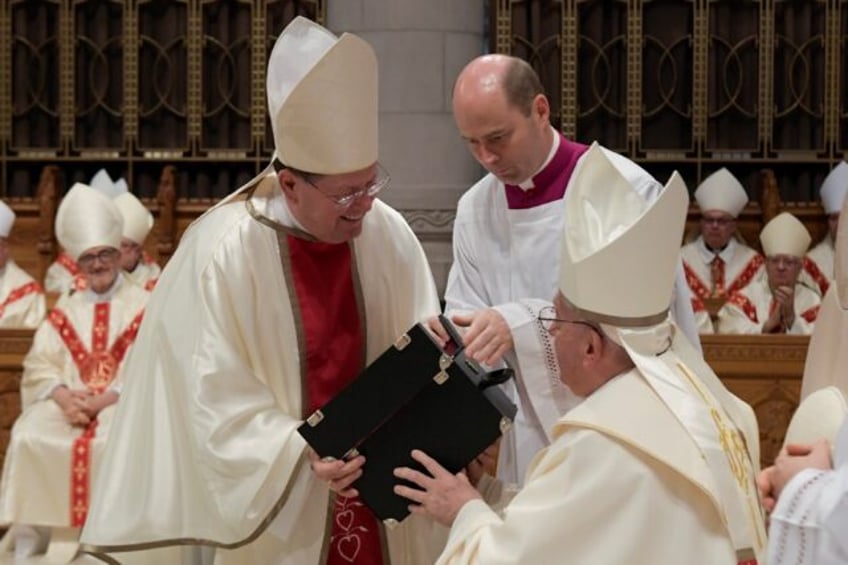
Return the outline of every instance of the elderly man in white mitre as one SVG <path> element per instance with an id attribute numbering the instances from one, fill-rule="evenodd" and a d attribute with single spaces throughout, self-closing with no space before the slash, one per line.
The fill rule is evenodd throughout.
<path id="1" fill-rule="evenodd" d="M 725 168 L 721 168 L 705 179 L 693 194 L 699 206 L 701 214 L 699 235 L 695 240 L 683 246 L 681 252 L 687 282 L 692 292 L 694 310 L 699 333 L 706 334 L 714 333 L 713 324 L 703 302 L 708 297 L 723 297 L 739 290 L 761 273 L 763 266 L 763 257 L 753 249 L 735 238 L 737 227 L 736 220 L 748 201 L 747 193 L 741 183 Z"/>
<path id="2" fill-rule="evenodd" d="M 848 190 L 848 163 L 841 161 L 827 176 L 822 183 L 819 196 L 828 221 L 828 232 L 823 239 L 812 248 L 804 259 L 801 280 L 818 288 L 821 295 L 825 294 L 834 277 L 834 252 L 835 242 L 838 232 L 840 212 Z"/>
<path id="3" fill-rule="evenodd" d="M 30 275 L 18 266 L 9 254 L 8 238 L 15 220 L 15 215 L 12 209 L 4 202 L 0 201 L 0 328 L 35 328 L 44 318 L 46 308 L 43 289 Z"/>
<path id="4" fill-rule="evenodd" d="M 119 397 L 122 363 L 136 336 L 149 293 L 124 279 L 119 268 L 122 219 L 113 201 L 87 186 L 79 183 L 72 187 L 59 206 L 55 227 L 59 241 L 79 266 L 87 284 L 87 290 L 64 293 L 35 335 L 32 347 L 25 359 L 21 387 L 22 413 L 13 427 L 0 485 L 0 523 L 12 525 L 8 534 L 16 556 L 21 558 L 45 551 L 51 536 L 56 546 L 70 547 L 67 558 L 75 553 L 75 537 L 86 519 L 90 486 L 96 478 L 100 454 L 108 434 L 113 408 Z"/>
<path id="5" fill-rule="evenodd" d="M 535 457 L 521 490 L 515 494 L 484 474 L 475 491 L 464 473 L 453 475 L 418 450 L 412 454 L 431 476 L 405 467 L 395 470 L 396 477 L 415 483 L 416 489 L 397 484 L 395 492 L 413 501 L 413 513 L 428 515 L 451 528 L 448 544 L 437 563 L 491 565 L 524 563 L 746 565 L 762 563 L 765 551 L 764 525 L 754 482 L 758 459 L 757 424 L 752 409 L 728 392 L 669 316 L 669 305 L 688 199 L 685 186 L 676 172 L 656 200 L 647 203 L 612 164 L 596 144 L 584 155 L 565 200 L 565 224 L 557 292 L 553 307 L 541 301 L 526 301 L 552 335 L 563 382 L 584 400 L 554 424 L 551 444 Z"/>
<path id="6" fill-rule="evenodd" d="M 766 276 L 758 278 L 746 287 L 730 295 L 727 302 L 718 313 L 718 332 L 734 334 L 778 333 L 805 335 L 812 333 L 821 301 L 817 291 L 799 281 L 803 258 L 809 246 L 811 238 L 803 224 L 791 214 L 784 212 L 769 221 L 759 235 L 766 259 Z"/>

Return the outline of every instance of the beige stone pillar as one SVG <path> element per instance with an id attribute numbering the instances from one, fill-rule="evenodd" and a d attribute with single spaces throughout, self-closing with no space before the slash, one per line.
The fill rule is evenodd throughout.
<path id="1" fill-rule="evenodd" d="M 454 80 L 460 69 L 483 50 L 483 0 L 327 0 L 327 26 L 335 32 L 350 31 L 366 39 L 375 49 L 379 62 L 380 86 L 380 141 L 381 161 L 394 180 L 382 198 L 405 215 L 424 244 L 441 295 L 452 259 L 451 236 L 455 206 L 460 195 L 481 176 L 481 169 L 471 156 L 456 130 L 451 111 L 451 92 Z"/>

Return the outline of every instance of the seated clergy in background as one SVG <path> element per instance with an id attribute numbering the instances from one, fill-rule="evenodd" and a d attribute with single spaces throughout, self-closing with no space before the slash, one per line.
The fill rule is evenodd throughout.
<path id="1" fill-rule="evenodd" d="M 811 238 L 803 224 L 791 214 L 784 212 L 772 219 L 761 232 L 760 239 L 766 258 L 766 276 L 757 278 L 746 287 L 730 295 L 727 301 L 718 314 L 718 332 L 729 334 L 782 333 L 806 335 L 812 332 L 821 301 L 817 291 L 799 281 L 802 259 L 808 248 Z"/>
<path id="2" fill-rule="evenodd" d="M 61 294 L 73 288 L 75 283 L 81 282 L 85 278 L 80 276 L 80 269 L 73 257 L 64 250 L 61 250 L 54 261 L 50 264 L 45 274 L 44 287 L 47 293 Z"/>
<path id="3" fill-rule="evenodd" d="M 0 328 L 35 328 L 44 318 L 46 308 L 43 288 L 29 274 L 19 267 L 10 256 L 9 251 L 8 239 L 15 220 L 15 214 L 8 205 L 0 200 Z"/>
<path id="4" fill-rule="evenodd" d="M 537 454 L 521 489 L 511 498 L 498 482 L 484 475 L 478 484 L 486 502 L 463 474 L 452 475 L 419 451 L 412 452 L 433 477 L 403 467 L 394 473 L 420 487 L 395 486 L 396 492 L 412 500 L 415 514 L 426 514 L 451 527 L 450 540 L 438 563 L 523 564 L 547 563 L 752 565 L 764 557 L 765 532 L 755 484 L 758 439 L 756 419 L 751 408 L 728 392 L 668 315 L 688 199 L 685 186 L 676 172 L 655 202 L 644 201 L 596 146 L 583 158 L 593 164 L 578 171 L 565 202 L 566 227 L 562 247 L 557 296 L 537 316 L 551 331 L 563 381 L 584 400 L 555 423 L 552 444 Z"/>
<path id="5" fill-rule="evenodd" d="M 82 274 L 74 258 L 63 249 L 48 268 L 45 275 L 45 288 L 47 292 L 61 294 L 69 290 L 85 290 L 87 277 Z M 115 183 L 105 170 L 101 169 L 92 177 L 89 186 L 103 193 L 111 199 L 127 191 L 126 182 L 122 179 Z"/>
<path id="6" fill-rule="evenodd" d="M 834 276 L 834 243 L 837 236 L 840 213 L 848 188 L 848 163 L 842 161 L 827 175 L 820 188 L 820 199 L 828 221 L 828 232 L 822 241 L 813 247 L 804 259 L 801 279 L 818 288 L 823 297 Z"/>
<path id="7" fill-rule="evenodd" d="M 129 281 L 151 291 L 161 271 L 157 263 L 143 252 L 143 245 L 153 225 L 153 217 L 149 210 L 128 190 L 127 184 L 122 178 L 117 181 L 113 181 L 106 171 L 102 169 L 93 177 L 91 187 L 112 198 L 123 218 L 123 227 L 120 266 L 125 276 Z"/>
<path id="8" fill-rule="evenodd" d="M 44 551 L 52 528 L 54 539 L 72 539 L 85 521 L 88 505 L 89 488 L 96 479 L 100 452 L 109 430 L 113 404 L 119 399 L 121 363 L 135 338 L 149 293 L 133 284 L 128 284 L 120 274 L 119 263 L 122 219 L 113 202 L 88 186 L 79 183 L 74 185 L 60 204 L 55 221 L 58 240 L 77 262 L 89 289 L 65 293 L 36 332 L 31 349 L 24 360 L 21 387 L 22 414 L 14 424 L 0 486 L 0 523 L 13 525 L 9 531 L 17 557 Z"/>
<path id="9" fill-rule="evenodd" d="M 725 168 L 721 168 L 703 181 L 694 194 L 701 212 L 699 235 L 695 240 L 683 246 L 681 251 L 687 280 L 693 296 L 693 308 L 699 332 L 703 334 L 715 333 L 712 322 L 702 300 L 712 297 L 724 297 L 744 287 L 762 271 L 763 257 L 753 249 L 736 239 L 736 219 L 748 201 L 747 193 L 739 181 Z"/>

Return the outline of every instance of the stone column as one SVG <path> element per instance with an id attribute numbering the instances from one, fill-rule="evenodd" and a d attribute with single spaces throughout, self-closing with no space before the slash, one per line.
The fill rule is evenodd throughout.
<path id="1" fill-rule="evenodd" d="M 327 26 L 335 32 L 351 31 L 367 40 L 375 49 L 379 62 L 380 86 L 380 140 L 381 162 L 392 175 L 392 185 L 381 197 L 404 214 L 421 240 L 429 259 L 441 296 L 452 260 L 451 233 L 458 197 L 481 176 L 482 170 L 470 155 L 454 125 L 451 109 L 451 91 L 456 75 L 469 60 L 483 52 L 484 0 L 327 0 Z"/>

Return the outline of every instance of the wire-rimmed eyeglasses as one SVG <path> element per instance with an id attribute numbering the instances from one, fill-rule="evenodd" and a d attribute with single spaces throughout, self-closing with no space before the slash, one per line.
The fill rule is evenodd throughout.
<path id="1" fill-rule="evenodd" d="M 377 162 L 377 173 L 375 179 L 369 183 L 363 188 L 351 191 L 342 195 L 331 195 L 327 194 L 319 187 L 315 184 L 314 177 L 308 173 L 302 172 L 298 172 L 299 176 L 324 196 L 335 204 L 338 208 L 343 209 L 350 207 L 353 203 L 361 198 L 368 197 L 374 197 L 389 185 L 391 178 L 387 171 Z"/>
<path id="2" fill-rule="evenodd" d="M 567 320 L 556 317 L 556 311 L 553 306 L 549 306 L 542 309 L 538 314 L 537 319 L 545 330 L 549 332 L 553 331 L 557 323 L 568 323 L 586 326 L 596 332 L 602 339 L 604 335 L 600 328 L 595 324 L 586 320 Z"/>

